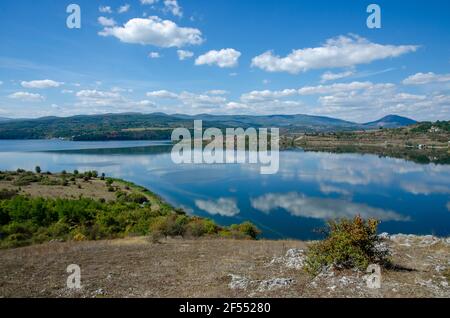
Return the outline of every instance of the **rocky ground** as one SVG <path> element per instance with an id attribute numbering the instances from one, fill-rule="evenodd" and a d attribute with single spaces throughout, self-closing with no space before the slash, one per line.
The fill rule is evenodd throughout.
<path id="1" fill-rule="evenodd" d="M 157 244 L 143 237 L 108 241 L 82 242 L 53 242 L 35 246 L 0 251 L 0 296 L 5 297 L 450 297 L 450 239 L 442 239 L 432 236 L 392 235 L 382 234 L 385 239 L 382 248 L 388 248 L 391 252 L 396 268 L 381 271 L 381 288 L 369 288 L 367 282 L 368 274 L 354 270 L 339 271 L 330 267 L 314 278 L 303 270 L 307 243 L 298 241 L 248 241 L 209 239 L 188 240 L 184 239 L 169 239 Z M 81 269 L 81 289 L 67 289 L 66 284 L 68 274 L 66 269 L 69 264 L 78 264 Z"/>

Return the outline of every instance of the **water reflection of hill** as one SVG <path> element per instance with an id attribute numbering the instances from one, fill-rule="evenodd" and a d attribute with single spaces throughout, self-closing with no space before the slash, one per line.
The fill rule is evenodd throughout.
<path id="1" fill-rule="evenodd" d="M 63 154 L 73 154 L 96 155 L 151 155 L 167 153 L 171 151 L 173 145 L 159 145 L 155 146 L 148 146 L 134 147 L 112 148 L 106 148 L 84 149 L 56 150 L 47 151 L 47 152 Z"/>
<path id="2" fill-rule="evenodd" d="M 324 152 L 344 154 L 347 153 L 374 154 L 383 157 L 388 157 L 402 159 L 421 164 L 427 164 L 431 163 L 440 164 L 450 164 L 450 152 L 440 149 L 415 149 L 407 148 L 385 147 L 374 147 L 354 146 L 350 146 L 321 147 L 315 146 L 311 147 L 305 146 L 301 148 L 308 152 Z M 82 149 L 51 150 L 46 152 L 65 154 L 107 155 L 150 155 L 168 153 L 173 149 L 171 144 L 165 145 L 158 145 L 116 148 L 104 148 Z"/>
<path id="3" fill-rule="evenodd" d="M 436 164 L 450 164 L 450 152 L 446 149 L 420 149 L 393 147 L 375 147 L 353 146 L 349 145 L 347 146 L 333 146 L 335 147 L 327 146 L 304 146 L 301 148 L 305 151 L 314 152 L 325 152 L 342 154 L 347 153 L 374 154 L 383 157 L 402 159 L 416 163 L 423 164 L 435 163 Z"/>

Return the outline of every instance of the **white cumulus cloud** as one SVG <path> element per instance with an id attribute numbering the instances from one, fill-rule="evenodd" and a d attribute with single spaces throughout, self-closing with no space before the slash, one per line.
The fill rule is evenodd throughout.
<path id="1" fill-rule="evenodd" d="M 63 83 L 52 80 L 46 79 L 44 80 L 22 81 L 21 84 L 22 87 L 29 88 L 43 89 L 46 88 L 53 88 L 61 86 Z"/>
<path id="2" fill-rule="evenodd" d="M 41 95 L 36 93 L 22 92 L 16 92 L 14 93 L 9 95 L 8 97 L 12 99 L 16 99 L 21 101 L 32 102 L 37 102 L 45 100 L 45 97 Z"/>
<path id="3" fill-rule="evenodd" d="M 130 5 L 129 4 L 125 4 L 119 7 L 117 12 L 119 13 L 119 14 L 128 12 L 130 8 Z"/>
<path id="4" fill-rule="evenodd" d="M 200 94 L 184 91 L 180 93 L 171 92 L 166 90 L 161 90 L 157 91 L 147 92 L 146 95 L 148 97 L 162 99 L 171 100 L 175 100 L 180 102 L 184 105 L 193 108 L 201 108 L 213 106 L 220 106 L 224 105 L 227 101 L 226 97 L 223 96 L 223 94 L 217 94 L 218 90 L 208 92 Z"/>
<path id="5" fill-rule="evenodd" d="M 115 98 L 119 96 L 120 96 L 117 92 L 113 92 L 94 90 L 82 90 L 76 93 L 77 98 L 78 97 L 83 98 Z"/>
<path id="6" fill-rule="evenodd" d="M 114 19 L 113 18 L 109 18 L 102 16 L 101 15 L 98 19 L 99 24 L 105 27 L 112 27 L 116 25 L 116 23 Z"/>
<path id="7" fill-rule="evenodd" d="M 212 50 L 198 57 L 195 62 L 196 65 L 216 65 L 222 68 L 227 68 L 234 67 L 238 65 L 238 60 L 241 55 L 240 51 L 230 48 L 225 49 L 218 50 Z"/>
<path id="8" fill-rule="evenodd" d="M 210 90 L 204 93 L 207 93 L 205 94 L 216 95 L 225 95 L 229 93 L 229 92 L 225 90 L 215 89 L 214 90 Z"/>
<path id="9" fill-rule="evenodd" d="M 395 85 L 391 83 L 385 83 L 375 84 L 371 82 L 353 82 L 349 83 L 337 83 L 329 85 L 307 86 L 300 88 L 298 92 L 301 95 L 329 94 L 334 94 L 346 92 L 351 91 L 355 91 L 367 89 L 376 88 L 382 89 L 391 88 L 395 87 Z"/>
<path id="10" fill-rule="evenodd" d="M 149 5 L 157 3 L 159 0 L 140 0 L 141 4 L 144 5 Z"/>
<path id="11" fill-rule="evenodd" d="M 347 92 L 353 92 L 353 94 L 358 91 L 370 89 L 374 90 L 377 89 L 381 90 L 384 89 L 391 89 L 395 87 L 395 85 L 390 83 L 385 83 L 375 84 L 371 82 L 353 82 L 349 83 L 337 83 L 329 85 L 306 86 L 299 89 L 285 89 L 276 91 L 268 90 L 252 91 L 241 95 L 241 101 L 250 103 L 255 102 L 273 101 L 274 100 L 283 98 L 307 95 L 341 94 Z"/>
<path id="12" fill-rule="evenodd" d="M 333 81 L 336 80 L 348 77 L 353 75 L 355 73 L 352 71 L 345 71 L 347 72 L 336 73 L 330 72 L 326 72 L 321 75 L 321 82 Z"/>
<path id="13" fill-rule="evenodd" d="M 99 12 L 104 13 L 112 13 L 112 10 L 110 6 L 100 6 L 99 8 Z"/>
<path id="14" fill-rule="evenodd" d="M 190 51 L 184 50 L 177 50 L 177 53 L 179 60 L 183 60 L 191 58 L 194 56 L 194 53 Z"/>
<path id="15" fill-rule="evenodd" d="M 163 98 L 170 99 L 176 99 L 178 96 L 178 94 L 164 90 L 161 90 L 157 91 L 148 92 L 145 94 L 149 97 Z"/>
<path id="16" fill-rule="evenodd" d="M 246 102 L 261 102 L 266 101 L 293 96 L 298 95 L 298 90 L 294 89 L 283 89 L 285 90 L 275 91 L 267 90 L 257 91 L 253 91 L 241 95 L 241 101 Z"/>
<path id="17" fill-rule="evenodd" d="M 161 57 L 160 53 L 156 52 L 150 52 L 148 55 L 148 57 L 152 59 L 156 59 Z"/>
<path id="18" fill-rule="evenodd" d="M 431 83 L 444 82 L 449 82 L 450 80 L 450 74 L 436 74 L 432 72 L 427 72 L 429 73 L 417 73 L 408 77 L 407 78 L 403 80 L 403 84 L 408 85 L 419 85 Z"/>
<path id="19" fill-rule="evenodd" d="M 164 2 L 165 10 L 171 13 L 175 16 L 182 17 L 183 15 L 182 9 L 179 5 L 177 1 L 178 0 L 164 0 Z"/>
<path id="20" fill-rule="evenodd" d="M 108 91 L 94 90 L 83 90 L 76 92 L 76 96 L 80 101 L 82 106 L 111 106 L 123 103 L 125 99 L 117 92 Z"/>
<path id="21" fill-rule="evenodd" d="M 188 45 L 197 45 L 203 42 L 202 34 L 200 30 L 193 28 L 181 27 L 172 21 L 168 20 L 162 20 L 161 18 L 154 16 L 146 18 L 134 18 L 125 23 L 123 26 L 106 27 L 98 34 L 102 36 L 114 36 L 124 43 L 128 43 L 146 45 L 153 45 L 159 47 L 182 47 Z"/>
<path id="22" fill-rule="evenodd" d="M 284 57 L 276 56 L 272 51 L 268 51 L 252 59 L 252 66 L 270 72 L 287 72 L 293 74 L 313 69 L 349 67 L 361 64 L 368 64 L 374 61 L 388 58 L 397 57 L 407 53 L 416 51 L 419 46 L 411 45 L 386 45 L 373 43 L 364 38 L 354 35 L 341 36 L 327 40 L 324 45 L 319 47 L 294 50 L 288 55 Z"/>

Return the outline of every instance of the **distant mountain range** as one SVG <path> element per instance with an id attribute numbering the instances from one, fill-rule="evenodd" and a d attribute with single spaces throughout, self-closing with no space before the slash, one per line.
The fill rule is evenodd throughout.
<path id="1" fill-rule="evenodd" d="M 292 130 L 319 131 L 352 130 L 386 128 L 398 128 L 416 123 L 416 121 L 405 117 L 394 115 L 388 115 L 376 121 L 361 124 L 329 117 L 298 114 L 294 115 L 270 115 L 262 116 L 240 115 L 215 115 L 203 114 L 191 116 L 185 115 L 175 114 L 174 117 L 191 120 L 198 119 L 209 122 L 217 122 L 231 127 L 244 125 L 260 127 L 277 127 Z"/>
<path id="2" fill-rule="evenodd" d="M 266 115 L 262 116 L 240 115 L 212 115 L 208 114 L 192 115 L 175 114 L 169 115 L 162 113 L 143 114 L 139 113 L 123 113 L 121 114 L 83 115 L 68 117 L 46 117 L 35 119 L 14 119 L 0 118 L 0 139 L 29 139 L 52 138 L 66 138 L 76 140 L 95 140 L 170 139 L 172 129 L 178 127 L 192 128 L 194 120 L 203 120 L 205 127 L 215 127 L 219 128 L 234 127 L 253 127 L 257 128 L 264 127 L 278 127 L 283 132 L 320 132 L 366 130 L 382 128 L 395 128 L 417 123 L 414 120 L 396 115 L 390 115 L 369 123 L 357 123 L 328 117 L 305 115 Z"/>
<path id="3" fill-rule="evenodd" d="M 374 128 L 378 127 L 389 128 L 396 128 L 411 125 L 417 123 L 417 122 L 411 119 L 405 117 L 394 115 L 388 115 L 376 121 L 371 122 L 364 124 L 364 126 Z"/>

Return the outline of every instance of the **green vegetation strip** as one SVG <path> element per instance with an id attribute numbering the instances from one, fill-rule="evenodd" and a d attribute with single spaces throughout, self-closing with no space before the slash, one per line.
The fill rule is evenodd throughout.
<path id="1" fill-rule="evenodd" d="M 182 209 L 176 209 L 148 190 L 132 183 L 117 179 L 106 178 L 103 174 L 99 177 L 97 172 L 93 171 L 82 173 L 75 171 L 71 173 L 63 172 L 59 174 L 41 173 L 40 168 L 36 167 L 36 173 L 20 170 L 13 172 L 0 172 L 0 181 L 10 183 L 13 188 L 5 189 L 0 189 L 0 248 L 17 247 L 54 240 L 61 241 L 73 240 L 77 241 L 119 238 L 132 235 L 149 235 L 154 242 L 163 237 L 174 236 L 200 237 L 204 236 L 247 239 L 256 239 L 260 232 L 254 225 L 248 222 L 227 227 L 220 226 L 208 219 L 187 215 Z M 80 196 L 79 198 L 35 197 L 21 193 L 21 188 L 36 183 L 40 186 L 53 186 L 76 187 L 81 188 L 83 182 L 87 183 L 97 181 L 100 187 L 105 187 L 105 192 L 114 193 L 115 199 L 107 201 L 102 198 L 98 199 Z"/>

